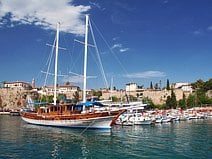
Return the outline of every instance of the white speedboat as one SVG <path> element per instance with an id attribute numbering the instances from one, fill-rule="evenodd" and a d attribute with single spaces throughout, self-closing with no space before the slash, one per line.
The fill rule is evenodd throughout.
<path id="1" fill-rule="evenodd" d="M 124 112 L 124 113 L 120 115 L 117 119 L 115 123 L 119 125 L 149 125 L 153 123 L 153 121 L 150 117 L 146 116 L 145 117 L 142 113 L 132 112 Z"/>

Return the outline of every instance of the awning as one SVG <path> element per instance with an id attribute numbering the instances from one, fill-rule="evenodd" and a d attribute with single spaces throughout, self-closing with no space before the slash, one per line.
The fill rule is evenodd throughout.
<path id="1" fill-rule="evenodd" d="M 102 103 L 94 101 L 87 101 L 85 102 L 81 102 L 76 104 L 76 106 L 83 106 L 90 107 L 95 105 L 96 106 L 104 106 Z"/>
<path id="2" fill-rule="evenodd" d="M 28 104 L 41 105 L 48 104 L 48 102 L 28 102 Z"/>

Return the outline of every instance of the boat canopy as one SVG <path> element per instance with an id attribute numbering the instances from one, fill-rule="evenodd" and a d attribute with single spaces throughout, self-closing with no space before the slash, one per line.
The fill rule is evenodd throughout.
<path id="1" fill-rule="evenodd" d="M 104 106 L 102 103 L 94 101 L 87 101 L 85 102 L 81 102 L 76 104 L 76 106 L 83 106 L 90 107 L 95 105 L 96 106 Z"/>
<path id="2" fill-rule="evenodd" d="M 47 102 L 28 102 L 28 104 L 40 105 L 44 105 L 49 103 Z"/>

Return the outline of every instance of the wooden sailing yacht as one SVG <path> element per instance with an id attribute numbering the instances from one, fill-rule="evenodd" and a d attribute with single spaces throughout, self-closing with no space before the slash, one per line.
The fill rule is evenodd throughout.
<path id="1" fill-rule="evenodd" d="M 83 96 L 83 102 L 79 104 L 58 104 L 56 103 L 57 75 L 57 66 L 58 56 L 59 34 L 59 22 L 57 25 L 56 42 L 55 65 L 54 88 L 54 104 L 52 105 L 50 104 L 44 107 L 40 107 L 36 112 L 23 112 L 22 115 L 22 119 L 26 122 L 31 124 L 47 126 L 65 127 L 76 128 L 89 128 L 106 129 L 110 129 L 112 123 L 118 116 L 120 114 L 124 111 L 123 110 L 109 111 L 110 110 L 98 111 L 93 108 L 94 104 L 95 105 L 101 106 L 101 104 L 97 102 L 86 102 L 86 87 L 87 59 L 88 36 L 88 29 L 89 17 L 90 16 L 86 15 L 86 26 L 85 33 L 84 64 L 84 74 L 83 79 L 84 77 Z"/>

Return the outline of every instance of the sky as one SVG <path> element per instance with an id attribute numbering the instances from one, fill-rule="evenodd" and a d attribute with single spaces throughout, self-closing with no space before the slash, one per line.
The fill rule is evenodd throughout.
<path id="1" fill-rule="evenodd" d="M 161 87 L 165 86 L 168 78 L 170 83 L 183 82 L 187 82 L 191 83 L 201 79 L 206 81 L 212 77 L 212 0 L 114 0 L 19 0 L 0 0 L 0 81 L 21 81 L 30 82 L 35 79 L 36 86 L 52 85 L 53 77 L 52 79 L 53 69 L 49 69 L 49 75 L 47 79 L 46 74 L 48 68 L 53 66 L 53 59 L 50 66 L 48 63 L 52 53 L 52 46 L 55 38 L 57 22 L 60 22 L 60 32 L 58 66 L 58 83 L 61 84 L 68 81 L 73 84 L 82 87 L 83 59 L 84 46 L 77 41 L 84 41 L 85 25 L 85 14 L 89 15 L 93 31 L 95 35 L 95 42 L 91 38 L 91 32 L 89 32 L 89 44 L 94 45 L 96 41 L 98 48 L 98 54 L 94 51 L 97 47 L 89 46 L 88 51 L 88 88 L 103 88 L 109 86 L 114 86 L 119 89 L 124 89 L 126 84 L 130 82 L 136 83 L 145 87 L 150 87 L 150 82 L 157 83 L 161 83 Z M 102 77 L 101 72 L 105 72 L 106 83 Z M 102 64 L 104 70 L 99 69 Z"/>

